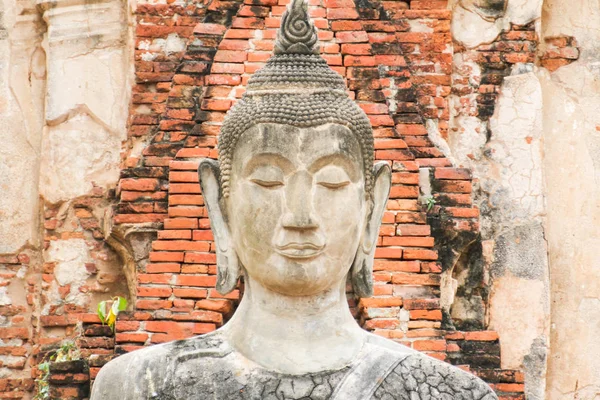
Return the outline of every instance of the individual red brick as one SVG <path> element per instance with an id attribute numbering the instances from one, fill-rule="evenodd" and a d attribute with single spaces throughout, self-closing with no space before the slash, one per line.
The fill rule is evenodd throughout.
<path id="1" fill-rule="evenodd" d="M 202 22 L 195 26 L 193 31 L 195 34 L 212 35 L 218 35 L 218 36 L 222 35 L 226 32 L 227 28 L 224 26 L 219 24 L 209 23 Z"/>
<path id="2" fill-rule="evenodd" d="M 122 190 L 135 191 L 154 191 L 158 189 L 160 184 L 158 179 L 152 178 L 126 178 L 120 180 L 120 186 Z"/>
<path id="3" fill-rule="evenodd" d="M 146 309 L 151 310 L 168 309 L 172 307 L 172 301 L 168 300 L 136 300 L 136 308 L 142 310 Z"/>
<path id="4" fill-rule="evenodd" d="M 115 336 L 115 341 L 118 343 L 130 342 L 135 343 L 145 343 L 148 339 L 149 335 L 145 333 L 131 333 L 127 332 L 129 333 L 117 333 Z"/>
<path id="5" fill-rule="evenodd" d="M 396 66 L 406 66 L 407 64 L 405 57 L 400 55 L 376 55 L 375 57 L 375 61 L 377 65 Z"/>
<path id="6" fill-rule="evenodd" d="M 499 339 L 499 334 L 495 331 L 473 331 L 469 332 L 464 332 L 465 340 L 478 341 L 495 341 Z"/>
<path id="7" fill-rule="evenodd" d="M 375 155 L 376 159 L 385 160 L 399 160 L 401 161 L 414 159 L 413 155 L 410 151 L 406 150 L 376 150 Z"/>
<path id="8" fill-rule="evenodd" d="M 170 171 L 169 174 L 169 181 L 172 182 L 199 182 L 199 180 L 197 172 L 185 171 Z"/>
<path id="9" fill-rule="evenodd" d="M 166 287 L 137 287 L 137 293 L 138 297 L 156 297 L 161 298 L 159 297 L 168 298 L 171 294 L 173 289 Z"/>
<path id="10" fill-rule="evenodd" d="M 441 180 L 437 182 L 437 188 L 439 192 L 454 193 L 472 193 L 472 186 L 470 181 L 448 180 Z"/>
<path id="11" fill-rule="evenodd" d="M 367 114 L 386 114 L 390 113 L 386 104 L 372 103 L 366 103 L 362 102 L 358 103 L 359 107 Z M 376 141 L 375 145 L 377 149 L 386 148 L 405 148 L 406 146 L 403 140 L 399 139 L 392 140 L 382 141 L 380 140 Z M 400 147 L 381 147 L 384 146 L 379 143 L 381 142 L 387 142 L 388 146 L 392 144 L 392 143 L 397 145 Z M 355 46 L 363 46 L 361 45 L 352 45 Z M 403 143 L 405 147 L 402 147 Z"/>
<path id="12" fill-rule="evenodd" d="M 203 299 L 207 297 L 208 293 L 209 292 L 205 289 L 190 289 L 174 288 L 173 290 L 173 294 L 178 297 L 180 298 Z"/>
<path id="13" fill-rule="evenodd" d="M 325 7 L 328 8 L 351 8 L 355 7 L 355 4 L 353 0 L 325 0 Z"/>
<path id="14" fill-rule="evenodd" d="M 117 320 L 115 326 L 116 331 L 119 332 L 134 331 L 138 330 L 140 326 L 140 322 L 136 321 L 129 321 Z"/>
<path id="15" fill-rule="evenodd" d="M 214 287 L 216 284 L 216 276 L 208 276 L 186 275 L 179 275 L 176 281 L 177 285 L 184 286 Z"/>
<path id="16" fill-rule="evenodd" d="M 219 43 L 218 50 L 222 50 L 245 51 L 249 49 L 249 42 L 246 40 L 238 40 L 224 39 Z"/>
<path id="17" fill-rule="evenodd" d="M 210 247 L 208 243 L 204 242 L 185 240 L 157 240 L 152 243 L 153 250 L 160 251 L 181 251 L 185 250 L 200 251 L 209 251 Z"/>
<path id="18" fill-rule="evenodd" d="M 418 340 L 413 343 L 413 349 L 420 351 L 439 351 L 441 352 L 446 350 L 446 344 L 445 340 Z"/>
<path id="19" fill-rule="evenodd" d="M 421 237 L 399 236 L 395 236 L 393 237 L 384 237 L 382 242 L 383 246 L 393 246 L 416 247 L 434 247 L 434 238 L 430 237 Z"/>
<path id="20" fill-rule="evenodd" d="M 184 314 L 174 315 L 172 319 L 179 321 L 192 321 L 209 322 L 213 322 L 221 325 L 223 321 L 223 315 L 217 312 L 201 310 L 193 310 Z"/>
<path id="21" fill-rule="evenodd" d="M 444 207 L 444 212 L 453 217 L 460 218 L 475 218 L 479 217 L 479 209 L 474 208 L 454 207 L 446 207 L 445 209 Z"/>
<path id="22" fill-rule="evenodd" d="M 434 274 L 419 274 L 399 272 L 394 272 L 392 275 L 392 283 L 397 284 L 413 285 L 434 286 L 439 286 L 440 282 L 440 275 Z"/>
<path id="23" fill-rule="evenodd" d="M 364 328 L 368 330 L 375 329 L 396 329 L 399 325 L 399 320 L 395 318 L 379 318 L 375 319 L 367 320 L 364 325 Z"/>
<path id="24" fill-rule="evenodd" d="M 205 300 L 200 300 L 196 302 L 195 307 L 197 309 L 201 309 L 219 312 L 224 313 L 228 313 L 232 311 L 232 305 L 229 300 L 215 299 L 203 299 Z"/>
<path id="25" fill-rule="evenodd" d="M 416 309 L 426 310 L 441 309 L 439 298 L 417 298 L 415 299 L 404 299 L 404 308 L 408 310 L 418 310 Z"/>
<path id="26" fill-rule="evenodd" d="M 254 46 L 254 49 L 258 51 L 273 51 L 274 45 L 274 41 L 272 40 L 253 40 L 252 42 Z"/>
<path id="27" fill-rule="evenodd" d="M 428 134 L 426 129 L 424 125 L 418 124 L 400 124 L 395 126 L 396 129 L 400 135 L 426 135 Z"/>
<path id="28" fill-rule="evenodd" d="M 238 17 L 233 20 L 232 24 L 232 28 L 249 29 L 262 29 L 265 27 L 265 23 L 264 19 L 251 17 L 246 18 L 242 18 Z"/>
<path id="29" fill-rule="evenodd" d="M 193 253 L 189 252 L 185 254 L 185 262 L 188 263 L 211 264 L 215 264 L 216 262 L 216 255 L 211 253 Z"/>
<path id="30" fill-rule="evenodd" d="M 152 251 L 149 255 L 150 261 L 155 262 L 169 262 L 173 261 L 175 262 L 179 262 L 183 261 L 184 257 L 183 253 L 177 252 L 158 252 Z"/>
<path id="31" fill-rule="evenodd" d="M 404 249 L 403 259 L 418 260 L 437 260 L 438 256 L 437 251 L 426 249 Z"/>
<path id="32" fill-rule="evenodd" d="M 363 31 L 340 31 L 335 34 L 335 38 L 336 37 L 340 43 L 368 43 L 368 38 L 367 33 Z M 342 45 L 342 53 L 344 50 L 344 45 Z M 348 45 L 345 48 L 348 49 Z"/>
<path id="33" fill-rule="evenodd" d="M 391 271 L 412 272 L 419 273 L 421 269 L 419 263 L 415 261 L 389 261 L 375 260 L 373 271 Z"/>
<path id="34" fill-rule="evenodd" d="M 189 311 L 193 309 L 194 305 L 194 300 L 188 300 L 174 299 L 173 302 L 173 311 Z"/>
<path id="35" fill-rule="evenodd" d="M 211 74 L 206 77 L 206 85 L 223 85 L 236 86 L 242 83 L 242 78 L 238 75 Z"/>
<path id="36" fill-rule="evenodd" d="M 390 191 L 390 199 L 396 199 L 400 198 L 404 199 L 411 198 L 417 198 L 419 195 L 419 190 L 418 186 L 397 185 L 393 185 Z"/>
<path id="37" fill-rule="evenodd" d="M 401 224 L 397 226 L 396 234 L 399 236 L 429 236 L 431 232 L 430 226 L 428 225 Z"/>
<path id="38" fill-rule="evenodd" d="M 440 273 L 442 272 L 442 268 L 441 263 L 437 262 L 422 262 L 421 265 L 421 272 L 426 273 Z"/>
<path id="39" fill-rule="evenodd" d="M 168 218 L 164 220 L 164 229 L 198 229 L 198 218 Z"/>
<path id="40" fill-rule="evenodd" d="M 137 273 L 137 279 L 138 283 L 143 284 L 169 284 L 173 275 L 167 273 L 163 274 L 149 274 Z"/>
<path id="41" fill-rule="evenodd" d="M 434 175 L 435 179 L 446 180 L 471 180 L 471 174 L 470 170 L 462 168 L 435 168 Z"/>
<path id="42" fill-rule="evenodd" d="M 188 239 L 188 240 L 192 238 L 192 231 L 190 230 L 165 230 L 163 231 L 159 231 L 158 234 L 158 239 L 164 240 L 181 239 Z"/>
<path id="43" fill-rule="evenodd" d="M 42 315 L 40 318 L 41 325 L 45 327 L 60 326 L 68 326 L 77 324 L 77 319 L 69 315 Z"/>
<path id="44" fill-rule="evenodd" d="M 331 30 L 335 32 L 340 31 L 355 31 L 362 30 L 362 25 L 360 21 L 346 20 L 335 20 L 331 22 Z"/>
<path id="45" fill-rule="evenodd" d="M 193 240 L 209 240 L 209 241 L 214 239 L 212 232 L 213 231 L 207 230 L 194 230 L 193 233 Z"/>
<path id="46" fill-rule="evenodd" d="M 394 184 L 401 183 L 399 184 L 412 185 L 417 185 L 419 182 L 419 176 L 417 173 L 401 172 L 399 173 L 392 173 L 392 183 Z"/>
<path id="47" fill-rule="evenodd" d="M 441 321 L 442 319 L 442 311 L 440 310 L 411 310 L 410 313 L 410 319 L 415 319 L 432 320 Z"/>
<path id="48" fill-rule="evenodd" d="M 211 323 L 195 323 L 194 326 L 194 334 L 197 335 L 209 333 L 215 330 L 216 329 L 216 325 Z"/>
<path id="49" fill-rule="evenodd" d="M 390 247 L 382 248 L 380 247 L 376 249 L 375 254 L 375 258 L 378 259 L 398 259 L 402 258 L 402 254 L 403 250 L 398 248 L 388 248 Z"/>
<path id="50" fill-rule="evenodd" d="M 389 307 L 398 307 L 402 306 L 403 302 L 402 298 L 394 297 L 374 297 L 370 298 L 361 298 L 359 305 L 362 307 L 374 307 L 378 308 Z"/>
<path id="51" fill-rule="evenodd" d="M 493 389 L 500 392 L 506 392 L 510 393 L 512 392 L 519 393 L 523 393 L 525 389 L 525 385 L 524 384 L 514 383 L 493 383 L 491 384 L 490 384 Z"/>
<path id="52" fill-rule="evenodd" d="M 358 13 L 355 8 L 328 8 L 327 11 L 327 20 L 336 20 L 343 19 L 347 20 L 358 19 L 359 17 Z"/>
<path id="53" fill-rule="evenodd" d="M 209 273 L 209 267 L 208 265 L 198 264 L 184 264 L 181 269 L 181 273 L 186 274 L 200 274 L 204 275 Z"/>

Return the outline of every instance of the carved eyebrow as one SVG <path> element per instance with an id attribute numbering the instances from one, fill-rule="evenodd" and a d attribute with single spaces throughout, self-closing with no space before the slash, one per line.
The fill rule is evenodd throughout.
<path id="1" fill-rule="evenodd" d="M 333 154 L 328 154 L 319 158 L 310 164 L 307 170 L 311 173 L 315 173 L 324 167 L 330 165 L 335 165 L 340 167 L 344 169 L 344 170 L 352 181 L 355 181 L 359 179 L 359 176 L 362 171 L 362 167 L 357 164 L 353 159 L 347 156 L 342 153 L 331 153 Z"/>
<path id="2" fill-rule="evenodd" d="M 273 165 L 279 167 L 286 175 L 293 170 L 293 163 L 289 160 L 279 154 L 266 152 L 254 155 L 246 162 L 243 168 L 243 175 L 247 176 L 254 172 L 258 167 L 266 165 Z"/>

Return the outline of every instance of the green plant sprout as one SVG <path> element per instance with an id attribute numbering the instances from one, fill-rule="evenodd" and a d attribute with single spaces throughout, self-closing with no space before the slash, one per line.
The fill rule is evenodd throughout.
<path id="1" fill-rule="evenodd" d="M 72 341 L 66 341 L 50 356 L 44 357 L 44 361 L 38 365 L 38 369 L 41 373 L 40 377 L 36 380 L 37 388 L 37 392 L 33 400 L 50 400 L 50 387 L 49 385 L 50 369 L 51 364 L 61 362 L 73 361 L 81 359 L 81 355 L 78 346 Z"/>
<path id="2" fill-rule="evenodd" d="M 435 206 L 436 202 L 435 198 L 433 196 L 429 196 L 425 198 L 425 203 L 427 212 L 431 211 L 431 209 Z"/>
<path id="3" fill-rule="evenodd" d="M 120 312 L 125 310 L 127 306 L 127 301 L 124 297 L 116 296 L 110 300 L 99 302 L 97 309 L 97 314 L 102 323 L 108 325 L 114 332 L 117 317 Z M 109 308 L 108 305 L 109 303 L 112 303 Z"/>

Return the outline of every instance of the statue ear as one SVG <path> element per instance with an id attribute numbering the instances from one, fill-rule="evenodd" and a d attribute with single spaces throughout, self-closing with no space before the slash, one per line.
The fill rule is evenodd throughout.
<path id="1" fill-rule="evenodd" d="M 217 161 L 210 159 L 203 159 L 200 163 L 198 170 L 199 178 L 204 202 L 209 214 L 211 228 L 213 233 L 216 246 L 217 266 L 217 281 L 216 288 L 219 293 L 225 295 L 235 289 L 240 273 L 239 261 L 236 253 L 232 245 L 230 232 L 225 219 L 225 214 L 223 210 L 221 187 L 219 181 L 220 169 Z"/>
<path id="2" fill-rule="evenodd" d="M 381 221 L 387 202 L 391 185 L 391 170 L 388 164 L 384 162 L 380 162 L 373 166 L 374 183 L 371 202 L 367 216 L 365 227 L 351 270 L 351 279 L 354 291 L 359 297 L 370 297 L 373 293 L 373 279 L 372 275 L 374 258 Z"/>

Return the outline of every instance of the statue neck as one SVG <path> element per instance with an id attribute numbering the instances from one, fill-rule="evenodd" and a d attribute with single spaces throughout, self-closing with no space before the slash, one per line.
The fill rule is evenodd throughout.
<path id="1" fill-rule="evenodd" d="M 245 294 L 235 314 L 225 328 L 233 347 L 246 357 L 267 369 L 282 373 L 296 375 L 340 369 L 350 364 L 357 356 L 365 340 L 366 334 L 358 325 L 351 314 L 347 302 L 345 290 L 345 282 L 339 282 L 326 292 L 310 296 L 288 296 L 277 293 L 266 288 L 246 275 Z"/>

